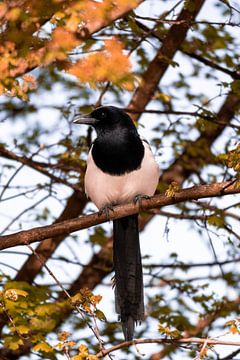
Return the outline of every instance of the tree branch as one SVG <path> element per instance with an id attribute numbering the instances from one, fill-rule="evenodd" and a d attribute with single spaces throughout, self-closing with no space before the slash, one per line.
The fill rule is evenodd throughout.
<path id="1" fill-rule="evenodd" d="M 198 61 L 214 69 L 222 72 L 225 73 L 230 76 L 234 79 L 240 79 L 240 75 L 239 71 L 233 70 L 231 70 L 216 63 L 198 54 L 192 51 L 186 50 L 182 47 L 180 47 L 181 52 Z M 161 33 L 157 30 L 153 29 L 151 29 L 141 22 L 137 20 L 136 19 L 136 23 L 145 33 L 150 34 L 157 39 L 162 42 L 163 41 L 163 37 Z"/>
<path id="2" fill-rule="evenodd" d="M 39 227 L 32 229 L 19 232 L 11 235 L 7 235 L 0 237 L 0 250 L 19 245 L 23 245 L 44 240 L 50 237 L 60 236 L 61 235 L 66 234 L 93 226 L 111 220 L 120 218 L 137 213 L 141 210 L 148 210 L 148 209 L 170 205 L 185 201 L 203 198 L 216 197 L 233 194 L 240 193 L 240 189 L 236 181 L 232 181 L 196 186 L 173 193 L 171 197 L 164 194 L 154 196 L 149 199 L 143 199 L 141 202 L 141 209 L 138 204 L 131 203 L 124 205 L 115 206 L 113 211 L 108 218 L 106 214 L 95 213 L 90 215 L 86 215 L 76 219 L 67 220 L 60 223 Z"/>
<path id="3" fill-rule="evenodd" d="M 202 130 L 198 138 L 193 142 L 189 141 L 185 147 L 184 151 L 161 176 L 161 181 L 165 183 L 170 183 L 174 181 L 181 185 L 192 173 L 197 172 L 206 164 L 212 163 L 213 157 L 210 152 L 211 147 L 214 142 L 222 133 L 225 128 L 230 122 L 234 116 L 235 112 L 239 110 L 240 104 L 240 98 L 237 94 L 230 92 L 227 96 L 225 101 L 222 105 L 216 117 L 221 125 L 218 125 Z"/>
<path id="4" fill-rule="evenodd" d="M 188 31 L 190 27 L 190 25 L 186 23 L 182 23 L 178 24 L 173 24 L 163 41 L 161 47 L 150 64 L 146 72 L 143 74 L 141 86 L 137 88 L 129 104 L 128 109 L 138 109 L 139 111 L 143 111 L 148 103 L 151 99 L 157 87 L 159 82 L 165 73 L 169 66 L 175 54 L 179 49 L 181 45 L 185 39 Z M 186 20 L 186 22 L 194 20 L 201 8 L 204 3 L 204 0 L 194 0 L 194 9 L 193 13 L 188 10 L 183 8 L 176 21 Z M 138 114 L 133 114 L 133 120 L 137 121 L 140 115 Z"/>
<path id="5" fill-rule="evenodd" d="M 87 279 L 93 279 L 93 283 L 96 284 L 94 275 L 89 276 L 89 272 L 96 268 L 102 269 L 101 273 L 103 272 L 102 276 L 105 276 L 109 271 L 110 266 L 109 262 L 109 252 L 111 252 L 111 241 L 109 241 L 109 245 L 102 249 L 99 254 L 95 254 L 93 258 L 90 262 L 97 265 L 95 266 L 87 267 L 82 271 L 88 275 Z M 18 280 L 27 280 L 32 282 L 37 273 L 37 268 L 40 272 L 41 266 L 36 258 L 35 260 L 33 254 L 30 258 L 22 268 L 17 276 Z M 61 239 L 58 237 L 59 241 L 56 240 L 56 238 L 51 238 L 45 242 L 39 245 L 36 250 L 39 255 L 42 255 L 46 262 L 59 244 Z M 135 105 L 137 101 L 141 102 L 141 95 L 144 90 L 144 84 L 141 84 L 138 89 L 138 95 L 135 95 Z M 152 67 L 152 71 L 156 72 L 159 70 L 155 67 L 159 64 L 154 65 L 150 64 L 150 67 Z M 72 288 L 75 289 L 75 285 L 79 287 L 77 279 L 73 284 Z M 150 101 L 151 99 L 151 95 L 149 92 L 147 100 Z M 176 31 L 172 31 L 173 36 L 177 36 Z M 65 235 L 60 235 L 62 241 L 64 238 Z M 187 16 L 191 16 L 187 11 Z M 60 222 L 64 219 L 59 219 Z M 83 277 L 85 280 L 86 278 L 84 275 Z M 100 282 L 99 276 L 97 277 Z M 76 217 L 79 214 L 75 214 Z M 34 268 L 36 271 L 32 271 Z M 99 270 L 97 274 L 99 275 Z M 31 271 L 28 270 L 31 268 Z M 90 26 L 90 24 L 87 25 Z"/>
<path id="6" fill-rule="evenodd" d="M 225 128 L 225 124 L 229 124 L 240 105 L 240 98 L 234 94 L 230 93 L 221 107 L 216 117 L 221 124 L 221 125 L 213 127 L 211 131 L 202 131 L 198 139 L 194 142 L 189 141 L 182 153 L 174 162 L 171 166 L 162 173 L 160 180 L 164 183 L 170 183 L 175 180 L 181 186 L 186 179 L 194 172 L 199 171 L 207 162 L 212 163 L 211 159 L 206 159 L 206 152 L 209 151 L 213 143 L 221 134 Z M 80 288 L 87 285 L 90 289 L 94 289 L 111 270 L 111 260 L 112 242 L 110 238 L 107 243 L 103 246 L 99 252 L 92 257 L 88 264 L 83 270 L 79 276 L 74 282 L 69 290 L 73 294 Z M 141 101 L 144 90 L 145 83 L 140 83 L 138 90 L 138 97 L 135 93 L 135 99 L 134 104 L 130 103 L 133 109 L 137 109 L 143 111 Z M 152 219 L 153 215 L 144 217 L 144 220 L 140 222 L 140 228 L 143 229 L 146 224 Z M 153 66 L 151 62 L 149 67 L 152 67 L 152 71 L 158 72 L 158 67 Z M 199 152 L 192 152 L 189 150 L 199 148 Z M 149 102 L 151 99 L 150 93 L 148 91 L 149 98 L 145 97 Z M 144 77 L 147 79 L 146 72 L 151 70 L 147 69 Z M 151 78 L 149 78 L 147 82 L 151 82 Z M 203 153 L 203 142 L 205 151 Z M 94 270 L 99 267 L 98 271 Z M 131 111 L 131 107 L 127 109 Z M 136 118 L 140 116 L 139 114 Z"/>
<path id="7" fill-rule="evenodd" d="M 191 338 L 169 339 L 164 338 L 160 339 L 138 339 L 121 343 L 104 350 L 100 351 L 97 355 L 98 358 L 102 358 L 106 356 L 106 355 L 123 348 L 130 347 L 131 345 L 144 344 L 150 343 L 163 344 L 181 345 L 182 344 L 200 344 L 215 345 L 219 345 L 240 346 L 240 341 L 229 341 L 210 339 L 201 338 L 189 337 Z"/>
<path id="8" fill-rule="evenodd" d="M 44 175 L 48 177 L 56 183 L 61 183 L 71 188 L 76 191 L 81 192 L 83 192 L 83 188 L 75 184 L 70 183 L 66 180 L 56 176 L 48 171 L 43 165 L 37 162 L 36 162 L 30 158 L 28 158 L 25 156 L 19 156 L 13 152 L 6 149 L 2 146 L 0 146 L 0 156 L 7 158 L 7 159 L 19 162 L 24 165 L 28 166 Z"/>
<path id="9" fill-rule="evenodd" d="M 109 25 L 114 21 L 120 18 L 125 16 L 132 10 L 142 3 L 145 0 L 136 0 L 134 5 L 123 4 L 119 7 L 115 5 L 112 9 L 108 12 L 106 17 L 98 19 L 100 18 L 96 17 L 93 21 L 89 22 L 83 26 L 79 30 L 79 32 L 75 34 L 78 40 L 82 41 L 91 38 L 92 34 L 99 31 L 103 28 Z M 35 61 L 33 64 L 18 70 L 17 76 L 20 76 L 36 68 L 41 66 L 42 57 L 41 56 L 44 52 L 46 46 L 46 42 L 39 38 L 39 44 L 34 47 L 33 52 L 35 56 Z M 48 15 L 44 17 L 43 21 L 39 21 L 41 26 L 47 22 L 54 16 L 54 12 L 50 11 Z M 29 27 L 26 32 L 26 35 L 31 36 L 36 30 L 40 29 L 33 27 Z M 8 39 L 8 32 L 6 31 L 3 36 L 0 36 L 4 39 Z M 66 7 L 69 3 L 74 4 L 74 1 L 64 1 L 63 8 L 66 2 Z M 36 63 L 37 56 L 39 56 L 38 62 Z M 51 63 L 55 62 L 54 57 L 51 62 Z M 90 2 L 93 0 L 87 0 Z M 28 3 L 25 0 L 24 3 Z M 52 3 L 56 3 L 55 1 Z"/>

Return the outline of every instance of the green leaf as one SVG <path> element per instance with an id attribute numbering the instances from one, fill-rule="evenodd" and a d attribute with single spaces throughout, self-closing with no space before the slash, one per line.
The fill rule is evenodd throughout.
<path id="1" fill-rule="evenodd" d="M 56 304 L 49 303 L 47 304 L 43 304 L 36 307 L 35 312 L 37 314 L 40 316 L 50 315 L 55 313 L 56 311 Z"/>
<path id="2" fill-rule="evenodd" d="M 95 312 L 95 316 L 100 320 L 105 322 L 106 321 L 107 321 L 105 314 L 100 310 L 98 308 Z"/>
<path id="3" fill-rule="evenodd" d="M 90 236 L 90 241 L 94 244 L 96 244 L 102 246 L 106 243 L 106 231 L 101 227 L 99 226 L 94 229 L 94 234 Z"/>
<path id="4" fill-rule="evenodd" d="M 56 322 L 55 320 L 51 319 L 43 319 L 35 318 L 36 317 L 32 318 L 30 322 L 33 329 L 38 331 L 41 330 L 45 332 L 47 332 L 51 331 L 55 328 Z"/>
<path id="5" fill-rule="evenodd" d="M 219 228 L 223 228 L 225 224 L 225 222 L 224 217 L 217 215 L 211 215 L 210 217 L 209 215 L 207 222 L 208 220 L 208 224 L 215 226 Z"/>
<path id="6" fill-rule="evenodd" d="M 196 8 L 195 1 L 193 0 L 185 0 L 184 3 L 184 8 L 190 12 L 194 12 L 195 8 Z"/>
<path id="7" fill-rule="evenodd" d="M 232 82 L 231 86 L 232 90 L 235 94 L 240 95 L 240 80 L 236 80 Z"/>
<path id="8" fill-rule="evenodd" d="M 15 336 L 6 336 L 4 339 L 4 346 L 12 350 L 16 350 L 21 346 L 23 345 L 23 340 L 20 338 L 14 335 Z"/>

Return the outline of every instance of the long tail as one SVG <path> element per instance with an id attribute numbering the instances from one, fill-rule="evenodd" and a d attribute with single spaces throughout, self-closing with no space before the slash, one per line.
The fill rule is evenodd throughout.
<path id="1" fill-rule="evenodd" d="M 134 329 L 134 325 L 144 319 L 143 281 L 141 257 L 138 226 L 138 215 L 133 215 L 118 219 L 113 221 L 113 233 L 114 237 L 113 254 L 113 260 L 115 271 L 115 303 L 116 311 L 119 315 L 122 325 L 124 336 L 126 341 L 129 341 L 133 339 Z"/>

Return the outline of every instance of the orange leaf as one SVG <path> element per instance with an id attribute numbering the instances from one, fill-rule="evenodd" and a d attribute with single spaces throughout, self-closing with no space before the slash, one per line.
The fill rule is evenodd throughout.
<path id="1" fill-rule="evenodd" d="M 69 69 L 69 73 L 76 76 L 82 82 L 89 82 L 93 87 L 96 83 L 109 81 L 115 84 L 120 84 L 125 81 L 130 74 L 131 66 L 130 62 L 128 58 L 123 52 L 123 46 L 119 40 L 113 38 L 113 39 L 104 41 L 105 48 L 99 52 L 94 53 L 87 56 L 84 59 L 80 60 Z"/>

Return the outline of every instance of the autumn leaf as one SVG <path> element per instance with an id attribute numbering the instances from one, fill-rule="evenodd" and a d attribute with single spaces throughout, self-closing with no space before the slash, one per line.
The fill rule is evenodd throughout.
<path id="1" fill-rule="evenodd" d="M 21 346 L 23 345 L 23 340 L 20 338 L 15 337 L 17 336 L 11 337 L 12 336 L 7 336 L 5 337 L 4 338 L 4 346 L 12 350 L 16 350 Z"/>
<path id="2" fill-rule="evenodd" d="M 167 190 L 165 191 L 165 195 L 168 197 L 174 197 L 177 192 L 179 191 L 179 187 L 178 183 L 174 182 L 172 182 L 169 186 Z"/>
<path id="3" fill-rule="evenodd" d="M 66 341 L 69 337 L 71 334 L 71 333 L 66 331 L 62 331 L 58 333 L 58 339 L 62 341 Z"/>
<path id="4" fill-rule="evenodd" d="M 29 294 L 25 291 L 20 289 L 9 289 L 4 292 L 4 296 L 5 298 L 10 300 L 13 301 L 17 301 L 19 296 L 21 296 L 25 297 Z"/>
<path id="5" fill-rule="evenodd" d="M 115 38 L 110 39 L 112 40 L 107 40 L 104 42 L 104 46 L 101 50 L 87 56 L 70 67 L 69 73 L 76 76 L 82 83 L 86 82 L 95 87 L 96 83 L 106 82 L 109 81 L 117 85 L 124 84 L 124 82 L 129 82 L 131 79 L 131 66 L 129 58 L 124 54 L 123 50 L 123 46 L 121 42 Z"/>
<path id="6" fill-rule="evenodd" d="M 57 27 L 59 28 L 54 29 L 52 33 L 52 39 L 48 44 L 46 48 L 45 53 L 43 59 L 43 65 L 47 65 L 54 61 L 59 60 L 63 60 L 67 59 L 68 55 L 67 52 L 78 45 L 79 43 L 74 34 L 66 29 L 62 27 Z"/>
<path id="7" fill-rule="evenodd" d="M 54 351 L 53 350 L 53 349 L 49 344 L 45 342 L 42 342 L 37 344 L 33 347 L 33 351 L 38 352 L 36 351 L 46 352 L 46 353 Z"/>
<path id="8" fill-rule="evenodd" d="M 130 7 L 134 8 L 139 2 L 135 0 L 121 0 L 115 1 L 109 0 L 99 1 L 93 1 L 88 0 L 84 1 L 79 1 L 74 4 L 65 11 L 68 16 L 66 20 L 66 29 L 76 31 L 79 24 L 87 25 L 88 23 L 93 22 L 104 20 L 108 19 L 112 11 L 116 9 L 121 9 L 123 12 L 125 8 Z"/>

